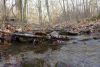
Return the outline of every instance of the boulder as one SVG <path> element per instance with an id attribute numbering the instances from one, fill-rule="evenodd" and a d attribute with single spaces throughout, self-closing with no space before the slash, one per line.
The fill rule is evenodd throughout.
<path id="1" fill-rule="evenodd" d="M 53 37 L 59 38 L 57 37 L 59 37 L 59 33 L 56 31 L 54 31 L 49 34 Z"/>

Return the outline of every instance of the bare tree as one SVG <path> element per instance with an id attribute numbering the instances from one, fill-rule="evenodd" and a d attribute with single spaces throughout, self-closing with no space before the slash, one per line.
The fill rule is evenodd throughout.
<path id="1" fill-rule="evenodd" d="M 49 21 L 50 24 L 52 21 L 50 13 L 48 0 L 45 0 L 45 3 L 47 10 Z"/>
<path id="2" fill-rule="evenodd" d="M 3 0 L 3 14 L 4 22 L 7 18 L 6 15 L 6 0 Z"/>
<path id="3" fill-rule="evenodd" d="M 67 18 L 66 20 L 67 15 L 66 12 L 65 1 L 63 0 L 63 16 L 65 21 L 67 22 Z"/>
<path id="4" fill-rule="evenodd" d="M 42 27 L 42 11 L 41 0 L 38 0 L 38 8 L 39 18 L 39 22 Z"/>
<path id="5" fill-rule="evenodd" d="M 24 4 L 23 11 L 23 21 L 26 22 L 27 21 L 26 17 L 27 5 L 27 0 L 24 0 Z"/>
<path id="6" fill-rule="evenodd" d="M 22 0 L 16 0 L 15 3 L 16 1 L 16 6 L 18 18 L 20 21 L 23 21 L 23 13 L 22 10 L 23 12 L 22 8 L 23 10 L 22 5 Z"/>
<path id="7" fill-rule="evenodd" d="M 2 25 L 2 29 L 4 29 L 5 21 L 7 20 L 6 9 L 6 0 L 3 0 L 3 20 Z"/>

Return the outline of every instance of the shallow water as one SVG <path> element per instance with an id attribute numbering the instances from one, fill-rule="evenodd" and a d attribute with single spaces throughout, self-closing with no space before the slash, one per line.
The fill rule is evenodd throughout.
<path id="1" fill-rule="evenodd" d="M 48 67 L 47 64 L 52 67 L 68 67 L 66 66 L 75 67 L 100 67 L 100 39 L 93 39 L 93 36 L 81 35 L 83 36 L 78 36 L 70 37 L 73 39 L 65 42 L 64 41 L 62 46 L 62 44 L 48 46 L 47 42 L 44 47 L 43 45 L 41 46 L 35 46 L 31 44 L 21 44 L 17 43 L 12 45 L 14 46 L 9 47 L 11 48 L 6 51 L 10 54 L 16 54 L 14 55 L 20 57 L 23 53 L 25 60 L 23 61 L 26 61 L 30 63 L 35 63 L 34 60 L 35 59 L 40 59 L 44 61 L 45 63 L 43 67 Z M 41 67 L 43 66 L 38 66 Z"/>

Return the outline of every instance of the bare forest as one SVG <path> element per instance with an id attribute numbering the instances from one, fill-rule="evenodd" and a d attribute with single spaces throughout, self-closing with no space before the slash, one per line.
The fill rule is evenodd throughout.
<path id="1" fill-rule="evenodd" d="M 16 23 L 23 25 L 24 23 L 24 25 L 28 23 L 29 24 L 33 26 L 31 27 L 37 27 L 44 28 L 45 25 L 45 28 L 53 28 L 57 26 L 62 27 L 64 27 L 71 23 L 71 24 L 80 22 L 85 20 L 89 20 L 90 18 L 98 16 L 100 13 L 100 1 L 98 0 L 1 0 L 0 5 L 0 23 L 2 24 L 6 22 L 7 22 L 12 19 L 16 20 L 17 21 L 12 22 L 16 24 Z"/>
<path id="2" fill-rule="evenodd" d="M 0 0 L 0 67 L 100 67 L 100 0 Z"/>

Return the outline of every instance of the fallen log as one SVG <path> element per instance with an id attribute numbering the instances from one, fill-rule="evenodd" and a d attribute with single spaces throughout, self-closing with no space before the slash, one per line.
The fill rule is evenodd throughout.
<path id="1" fill-rule="evenodd" d="M 32 42 L 38 40 L 38 41 L 42 40 L 46 41 L 44 40 L 55 40 L 53 41 L 58 40 L 65 41 L 69 40 L 69 38 L 65 36 L 62 36 L 62 35 L 58 37 L 54 37 L 46 35 L 44 36 L 43 34 L 43 36 L 39 34 L 40 35 L 36 35 L 24 33 L 13 33 L 12 36 L 12 41 L 21 41 Z"/>
<path id="2" fill-rule="evenodd" d="M 74 32 L 69 32 L 71 31 L 67 32 L 66 31 L 64 32 L 60 32 L 60 35 L 65 35 L 72 36 L 76 36 L 80 33 Z"/>

